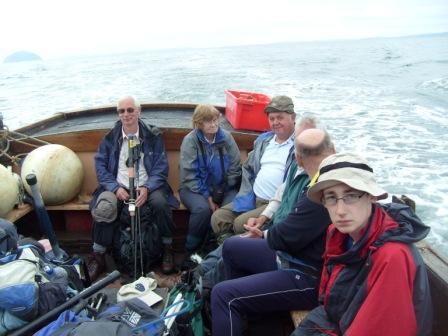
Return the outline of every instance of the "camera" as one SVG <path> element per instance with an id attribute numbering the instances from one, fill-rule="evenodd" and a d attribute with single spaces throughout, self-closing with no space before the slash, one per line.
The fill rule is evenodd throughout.
<path id="1" fill-rule="evenodd" d="M 212 189 L 212 199 L 215 204 L 221 205 L 223 201 L 225 192 L 225 186 L 221 185 L 217 185 L 219 186 L 213 186 Z"/>

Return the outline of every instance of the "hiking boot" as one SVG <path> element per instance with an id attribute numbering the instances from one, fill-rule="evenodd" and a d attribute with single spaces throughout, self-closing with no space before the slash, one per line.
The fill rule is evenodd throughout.
<path id="1" fill-rule="evenodd" d="M 106 268 L 105 255 L 104 253 L 93 252 L 89 257 L 87 261 L 87 267 L 89 275 L 90 280 L 92 283 L 96 281 L 100 275 L 104 272 Z"/>
<path id="2" fill-rule="evenodd" d="M 174 274 L 167 276 L 161 275 L 157 273 L 152 271 L 145 276 L 150 277 L 156 280 L 158 287 L 171 289 L 179 283 L 181 282 L 181 273 Z"/>
<path id="3" fill-rule="evenodd" d="M 182 261 L 180 265 L 180 270 L 183 271 L 187 271 L 193 269 L 198 266 L 199 262 L 196 260 L 194 260 L 190 257 L 194 256 L 198 256 L 196 257 L 202 260 L 202 258 L 197 254 L 195 254 L 187 252 Z"/>
<path id="4" fill-rule="evenodd" d="M 162 258 L 162 271 L 164 274 L 168 274 L 173 272 L 174 268 L 174 257 L 171 245 L 164 245 L 164 250 Z"/>

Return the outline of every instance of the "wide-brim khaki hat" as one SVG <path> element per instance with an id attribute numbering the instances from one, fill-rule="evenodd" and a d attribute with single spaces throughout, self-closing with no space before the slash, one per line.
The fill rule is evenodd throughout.
<path id="1" fill-rule="evenodd" d="M 378 200 L 387 198 L 388 194 L 377 184 L 373 173 L 373 169 L 369 166 L 367 161 L 362 156 L 351 153 L 337 153 L 325 158 L 321 163 L 319 167 L 319 175 L 314 184 L 308 190 L 307 195 L 309 199 L 317 203 L 322 203 L 322 191 L 338 184 L 343 183 L 357 190 L 363 191 L 377 198 Z"/>

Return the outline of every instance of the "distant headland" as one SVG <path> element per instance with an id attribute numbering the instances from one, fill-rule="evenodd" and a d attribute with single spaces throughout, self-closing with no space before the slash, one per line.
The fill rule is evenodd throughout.
<path id="1" fill-rule="evenodd" d="M 42 58 L 38 55 L 32 52 L 26 51 L 19 51 L 9 55 L 4 59 L 4 63 L 21 62 L 25 61 L 29 61 L 42 60 Z"/>

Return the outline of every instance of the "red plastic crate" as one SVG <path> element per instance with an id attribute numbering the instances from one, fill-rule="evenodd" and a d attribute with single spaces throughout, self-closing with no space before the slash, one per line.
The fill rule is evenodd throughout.
<path id="1" fill-rule="evenodd" d="M 259 131 L 265 131 L 270 129 L 267 115 L 264 111 L 265 107 L 270 103 L 271 98 L 265 94 L 229 90 L 225 90 L 226 98 L 226 109 L 225 111 L 226 117 L 232 126 L 236 129 L 241 129 Z"/>

